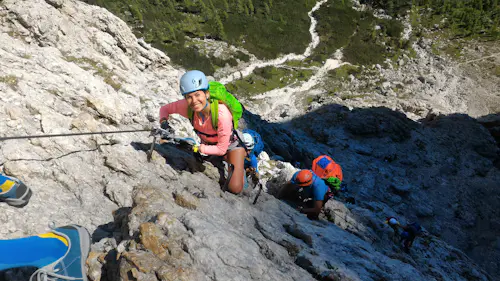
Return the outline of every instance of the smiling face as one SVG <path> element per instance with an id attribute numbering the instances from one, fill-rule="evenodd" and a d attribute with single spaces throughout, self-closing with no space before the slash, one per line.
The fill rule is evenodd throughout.
<path id="1" fill-rule="evenodd" d="M 185 95 L 185 99 L 186 99 L 190 108 L 195 112 L 201 112 L 205 107 L 207 103 L 207 99 L 209 98 L 208 90 L 206 93 L 201 90 L 199 90 Z"/>

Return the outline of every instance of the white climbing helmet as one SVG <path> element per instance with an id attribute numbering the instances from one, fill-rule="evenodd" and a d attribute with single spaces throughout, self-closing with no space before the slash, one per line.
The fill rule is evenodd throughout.
<path id="1" fill-rule="evenodd" d="M 243 139 L 244 143 L 247 148 L 247 149 L 252 150 L 254 148 L 255 142 L 253 137 L 249 134 L 248 133 L 244 133 L 243 135 Z"/>

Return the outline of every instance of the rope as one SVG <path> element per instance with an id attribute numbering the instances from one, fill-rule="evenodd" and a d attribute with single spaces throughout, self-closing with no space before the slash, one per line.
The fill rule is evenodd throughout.
<path id="1" fill-rule="evenodd" d="M 139 129 L 135 130 L 124 130 L 112 131 L 90 132 L 77 133 L 55 134 L 38 135 L 18 136 L 14 136 L 0 137 L 0 141 L 10 140 L 17 139 L 22 139 L 43 138 L 59 137 L 72 136 L 92 135 L 101 134 L 108 134 L 123 133 L 144 132 L 151 132 L 151 129 Z"/>

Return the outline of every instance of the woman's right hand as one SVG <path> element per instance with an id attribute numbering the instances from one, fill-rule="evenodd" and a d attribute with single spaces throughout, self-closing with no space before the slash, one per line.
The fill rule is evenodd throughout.
<path id="1" fill-rule="evenodd" d="M 160 127 L 165 130 L 171 129 L 170 128 L 169 124 L 167 120 L 167 118 L 166 120 L 165 118 L 161 120 L 160 123 Z"/>

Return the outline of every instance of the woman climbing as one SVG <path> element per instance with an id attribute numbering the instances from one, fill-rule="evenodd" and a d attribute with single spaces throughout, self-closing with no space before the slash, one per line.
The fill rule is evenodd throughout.
<path id="1" fill-rule="evenodd" d="M 244 186 L 244 160 L 246 153 L 242 139 L 241 133 L 236 130 L 239 118 L 241 117 L 242 109 L 241 104 L 229 93 L 228 93 L 223 85 L 217 82 L 209 82 L 203 71 L 193 70 L 185 73 L 180 80 L 180 90 L 184 99 L 162 106 L 160 110 L 160 123 L 163 129 L 168 128 L 167 120 L 170 114 L 177 113 L 187 118 L 191 121 L 195 131 L 202 141 L 200 146 L 193 146 L 193 152 L 209 155 L 223 156 L 225 161 L 229 163 L 232 168 L 232 174 L 227 185 L 229 191 L 235 194 L 240 193 Z"/>

